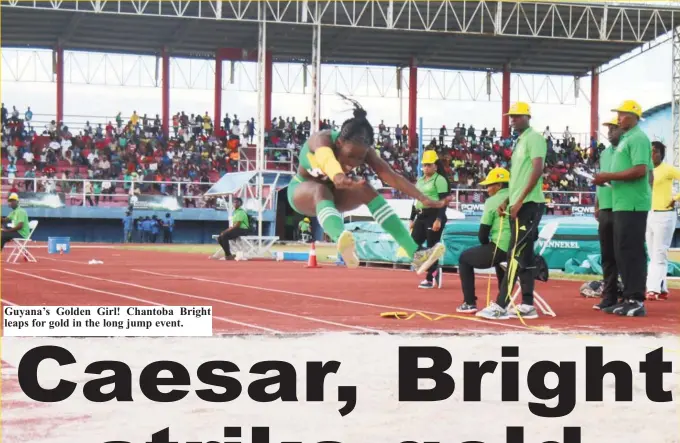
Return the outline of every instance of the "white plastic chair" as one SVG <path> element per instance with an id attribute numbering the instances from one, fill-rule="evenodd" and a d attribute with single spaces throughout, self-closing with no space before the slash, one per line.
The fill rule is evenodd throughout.
<path id="1" fill-rule="evenodd" d="M 537 253 L 537 255 L 542 256 L 556 232 L 559 226 L 559 221 L 555 220 L 548 223 L 539 231 L 538 241 L 541 242 L 540 249 Z M 543 314 L 556 317 L 556 314 L 547 302 L 534 290 L 534 296 L 536 307 L 540 309 Z M 516 284 L 517 288 L 511 299 L 510 305 L 517 305 L 516 301 L 521 295 L 521 286 L 518 280 Z M 507 270 L 507 263 L 502 263 L 501 265 Z"/>
<path id="2" fill-rule="evenodd" d="M 13 249 L 10 255 L 7 260 L 8 263 L 16 263 L 21 256 L 25 257 L 28 262 L 35 262 L 37 261 L 28 249 L 28 243 L 32 241 L 31 239 L 34 232 L 38 225 L 38 220 L 33 220 L 29 222 L 30 232 L 26 238 L 16 238 L 12 239 Z"/>

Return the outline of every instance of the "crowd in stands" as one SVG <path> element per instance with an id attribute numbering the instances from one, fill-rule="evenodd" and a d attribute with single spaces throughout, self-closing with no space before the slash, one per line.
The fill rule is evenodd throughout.
<path id="1" fill-rule="evenodd" d="M 47 124 L 34 122 L 31 108 L 21 113 L 14 105 L 10 113 L 3 103 L 1 111 L 3 176 L 14 191 L 62 192 L 73 200 L 86 198 L 80 203 L 95 206 L 113 199 L 112 195 L 127 195 L 132 188 L 135 193 L 158 193 L 181 196 L 187 206 L 209 206 L 215 203 L 199 198 L 222 175 L 238 170 L 242 155 L 250 149 L 254 160 L 255 122 L 253 118 L 241 121 L 238 116 L 226 114 L 218 126 L 208 113 L 190 114 L 180 112 L 173 116 L 168 139 L 164 138 L 159 115 L 151 117 L 134 112 L 127 118 L 120 113 L 111 121 L 86 123 L 82 129 L 72 129 L 53 120 Z M 494 128 L 481 130 L 459 123 L 452 129 L 442 126 L 437 137 L 433 138 L 424 148 L 437 150 L 453 189 L 475 190 L 491 168 L 498 166 L 507 167 L 512 153 L 513 136 L 504 140 Z M 544 177 L 545 191 L 555 191 L 554 204 L 592 204 L 589 194 L 582 194 L 581 200 L 563 191 L 593 191 L 584 180 L 573 172 L 576 167 L 592 172 L 597 167 L 598 155 L 604 147 L 592 140 L 590 146 L 581 146 L 571 135 L 568 128 L 557 137 L 547 127 L 544 132 L 549 147 Z M 297 153 L 312 131 L 310 120 L 283 116 L 273 119 L 272 128 L 266 135 L 267 169 L 294 169 L 297 164 Z M 382 120 L 376 129 L 375 149 L 395 169 L 415 182 L 418 166 L 417 149 L 410 149 L 408 138 L 409 128 L 404 125 L 386 126 Z M 460 202 L 484 202 L 485 192 L 461 192 Z M 356 172 L 378 188 L 384 186 L 372 172 L 364 168 Z M 320 129 L 340 129 L 335 121 L 322 120 Z M 182 183 L 179 187 L 161 182 Z M 21 177 L 31 180 L 12 180 Z"/>

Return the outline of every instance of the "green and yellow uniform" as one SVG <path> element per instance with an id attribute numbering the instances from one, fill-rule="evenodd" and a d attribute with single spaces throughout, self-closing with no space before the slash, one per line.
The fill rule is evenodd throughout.
<path id="1" fill-rule="evenodd" d="M 250 229 L 249 218 L 246 211 L 242 208 L 239 208 L 233 211 L 232 218 L 232 225 L 240 221 L 239 229 L 243 229 L 247 230 Z"/>
<path id="2" fill-rule="evenodd" d="M 596 190 L 596 194 L 599 210 L 607 209 L 612 209 L 612 186 L 597 186 Z M 613 146 L 609 146 L 600 154 L 600 172 L 607 173 L 612 171 L 612 163 L 615 149 Z"/>
<path id="3" fill-rule="evenodd" d="M 17 226 L 19 223 L 23 223 L 22 228 L 17 232 L 22 238 L 26 238 L 30 234 L 29 219 L 27 213 L 23 208 L 17 206 L 8 216 L 8 218 L 11 222 L 13 226 Z"/>
<path id="4" fill-rule="evenodd" d="M 616 212 L 623 211 L 646 212 L 650 211 L 652 206 L 652 190 L 649 183 L 650 175 L 654 168 L 652 160 L 652 149 L 650 140 L 640 127 L 636 126 L 623 134 L 613 154 L 611 172 L 620 172 L 644 164 L 647 168 L 647 173 L 641 178 L 630 181 L 612 181 L 612 210 Z"/>
<path id="5" fill-rule="evenodd" d="M 510 175 L 512 178 L 509 185 L 509 208 L 517 202 L 525 187 L 529 181 L 533 171 L 533 160 L 537 158 L 545 160 L 547 152 L 547 143 L 542 134 L 529 127 L 520 135 L 512 154 Z M 528 193 L 523 202 L 526 203 L 533 202 L 542 204 L 545 203 L 545 197 L 542 189 L 543 185 L 543 178 L 541 174 L 534 188 Z"/>
<path id="6" fill-rule="evenodd" d="M 449 184 L 445 177 L 435 172 L 430 178 L 423 176 L 419 178 L 416 184 L 417 189 L 429 198 L 436 201 L 440 199 L 440 194 L 447 194 L 450 192 L 449 188 Z M 415 203 L 416 210 L 422 210 L 425 206 L 419 201 Z"/>
<path id="7" fill-rule="evenodd" d="M 509 197 L 509 191 L 506 187 L 497 192 L 494 196 L 488 198 L 485 203 L 484 210 L 481 221 L 482 225 L 490 226 L 490 232 L 489 237 L 491 242 L 495 244 L 502 251 L 507 252 L 509 248 L 511 235 L 509 219 L 508 216 L 502 217 L 498 214 L 497 209 Z"/>

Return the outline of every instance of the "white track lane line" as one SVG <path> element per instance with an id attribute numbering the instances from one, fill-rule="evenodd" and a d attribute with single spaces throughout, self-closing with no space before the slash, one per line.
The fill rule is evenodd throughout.
<path id="1" fill-rule="evenodd" d="M 5 268 L 6 272 L 11 272 L 53 283 L 60 284 L 84 290 L 108 295 L 158 306 L 169 307 L 169 305 L 154 302 L 144 299 L 126 295 L 111 292 L 92 288 L 43 277 L 36 275 Z M 212 318 L 227 323 L 228 323 L 278 334 L 284 334 L 284 332 L 277 330 L 252 324 L 237 321 L 222 317 L 214 316 Z"/>
<path id="2" fill-rule="evenodd" d="M 445 314 L 417 309 L 377 304 L 339 298 L 322 296 L 277 289 L 241 284 L 190 276 L 183 276 L 179 278 L 219 284 L 230 286 L 245 288 L 290 295 L 317 299 L 335 302 L 385 309 L 393 311 L 420 312 L 431 315 L 440 316 Z M 510 324 L 503 322 L 499 322 L 481 319 L 476 317 L 470 317 L 469 319 L 465 318 L 461 318 L 461 320 L 468 320 L 473 322 L 490 324 L 523 330 L 532 330 L 532 328 L 521 325 Z M 132 271 L 170 278 L 178 278 L 177 275 L 164 274 L 146 270 L 136 269 L 132 269 Z"/>
<path id="3" fill-rule="evenodd" d="M 370 333 L 385 334 L 385 332 L 381 330 L 335 322 L 314 317 L 305 316 L 291 313 L 232 302 L 225 300 L 172 291 L 151 287 L 115 280 L 98 277 L 56 269 L 51 269 L 51 271 L 67 274 L 79 277 L 108 282 L 153 291 L 200 300 L 204 300 L 263 312 L 316 322 Z"/>

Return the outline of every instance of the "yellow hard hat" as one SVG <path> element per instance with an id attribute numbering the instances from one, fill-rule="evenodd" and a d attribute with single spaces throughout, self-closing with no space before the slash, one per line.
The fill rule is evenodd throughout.
<path id="1" fill-rule="evenodd" d="M 510 108 L 506 116 L 523 116 L 521 115 L 531 116 L 531 112 L 530 105 L 524 102 L 515 102 Z"/>
<path id="2" fill-rule="evenodd" d="M 310 219 L 307 217 L 306 217 L 302 220 L 305 221 L 303 222 L 310 223 Z"/>
<path id="3" fill-rule="evenodd" d="M 510 175 L 509 171 L 504 168 L 499 167 L 491 170 L 484 181 L 480 182 L 480 185 L 485 186 L 501 183 L 508 183 L 510 179 Z"/>
<path id="4" fill-rule="evenodd" d="M 619 125 L 618 121 L 618 117 L 614 117 L 613 119 L 604 123 L 603 122 L 603 126 L 610 127 L 608 126 L 613 126 L 618 127 Z"/>
<path id="5" fill-rule="evenodd" d="M 18 201 L 19 199 L 19 197 L 17 193 L 11 193 L 8 197 L 8 201 L 12 201 L 13 200 Z"/>
<path id="6" fill-rule="evenodd" d="M 625 100 L 616 108 L 611 110 L 614 112 L 630 113 L 634 114 L 640 118 L 641 118 L 642 114 L 642 109 L 639 103 L 633 100 Z"/>
<path id="7" fill-rule="evenodd" d="M 438 156 L 434 150 L 428 150 L 423 153 L 422 162 L 422 164 L 433 164 L 438 160 Z"/>

